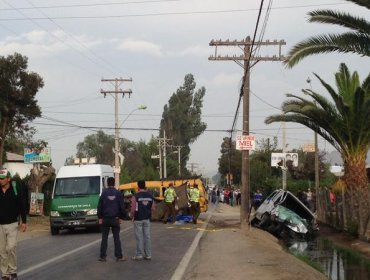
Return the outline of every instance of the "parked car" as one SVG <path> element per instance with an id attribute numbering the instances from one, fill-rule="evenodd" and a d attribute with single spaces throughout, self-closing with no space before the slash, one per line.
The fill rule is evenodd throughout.
<path id="1" fill-rule="evenodd" d="M 282 238 L 309 239 L 317 233 L 318 228 L 314 214 L 294 195 L 290 192 L 285 190 L 280 189 L 275 191 L 270 195 L 269 195 L 257 209 L 251 219 L 251 224 L 266 230 L 275 235 Z"/>

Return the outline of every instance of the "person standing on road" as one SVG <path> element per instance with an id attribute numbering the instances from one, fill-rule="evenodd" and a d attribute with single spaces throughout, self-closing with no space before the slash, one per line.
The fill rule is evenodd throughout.
<path id="1" fill-rule="evenodd" d="M 21 215 L 20 231 L 25 232 L 27 228 L 26 220 L 27 214 L 27 199 L 17 187 L 14 181 L 11 182 L 11 174 L 6 168 L 0 168 L 0 184 L 1 188 L 0 203 L 0 268 L 2 275 L 2 279 L 17 279 L 17 257 L 16 253 L 18 230 L 18 219 Z"/>
<path id="2" fill-rule="evenodd" d="M 168 188 L 165 190 L 164 195 L 165 205 L 165 209 L 163 223 L 167 223 L 167 221 L 170 214 L 172 218 L 172 222 L 173 224 L 176 220 L 176 212 L 175 205 L 176 199 L 178 199 L 177 195 L 173 186 L 173 183 L 170 183 Z"/>
<path id="3" fill-rule="evenodd" d="M 136 241 L 136 252 L 132 259 L 138 261 L 145 259 L 146 260 L 151 260 L 152 256 L 151 245 L 151 225 L 150 223 L 152 211 L 155 206 L 153 197 L 150 193 L 146 191 L 145 181 L 137 181 L 137 183 L 139 190 L 132 198 L 131 205 L 131 218 L 134 224 L 134 229 Z"/>
<path id="4" fill-rule="evenodd" d="M 190 206 L 192 218 L 194 224 L 197 224 L 197 220 L 200 214 L 200 206 L 199 202 L 200 198 L 200 192 L 197 184 L 193 184 L 195 185 L 191 185 L 188 191 L 188 197 L 190 202 Z"/>
<path id="5" fill-rule="evenodd" d="M 111 227 L 114 241 L 114 253 L 117 261 L 126 261 L 127 257 L 123 257 L 120 236 L 120 225 L 123 221 L 124 215 L 124 209 L 123 200 L 121 192 L 115 189 L 115 180 L 113 177 L 109 177 L 107 181 L 108 188 L 104 189 L 100 197 L 98 205 L 98 213 L 97 213 L 101 227 L 102 233 L 102 237 L 100 251 L 100 256 L 99 261 L 105 262 L 107 254 L 108 236 Z"/>

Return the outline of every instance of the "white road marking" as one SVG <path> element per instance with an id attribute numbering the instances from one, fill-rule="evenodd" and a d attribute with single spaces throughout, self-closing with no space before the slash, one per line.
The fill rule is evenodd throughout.
<path id="1" fill-rule="evenodd" d="M 23 270 L 18 272 L 17 275 L 20 276 L 24 275 L 33 271 L 41 268 L 52 263 L 60 260 L 68 256 L 85 249 L 94 245 L 101 242 L 101 238 L 100 238 L 96 240 L 77 248 L 67 252 L 55 257 L 48 260 L 35 265 Z M 133 228 L 133 226 L 131 226 L 123 230 L 121 230 L 121 233 L 125 232 Z M 110 233 L 109 237 L 113 236 Z"/>
<path id="2" fill-rule="evenodd" d="M 207 225 L 213 213 L 215 208 L 214 209 L 213 207 L 212 212 L 208 213 L 207 217 L 204 223 L 201 228 L 202 230 L 199 231 L 195 237 L 191 245 L 180 262 L 171 278 L 171 280 L 178 280 L 183 279 L 186 269 L 198 245 L 201 238 L 205 231 Z"/>

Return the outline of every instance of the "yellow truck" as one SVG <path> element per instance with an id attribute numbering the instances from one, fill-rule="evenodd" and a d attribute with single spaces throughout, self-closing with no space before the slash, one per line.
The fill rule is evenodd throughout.
<path id="1" fill-rule="evenodd" d="M 203 183 L 201 179 L 179 179 L 175 180 L 151 181 L 145 181 L 147 190 L 152 194 L 155 199 L 159 202 L 163 201 L 164 197 L 164 192 L 171 182 L 175 188 L 183 187 L 181 189 L 185 186 L 198 185 L 198 189 L 200 190 L 200 202 L 199 200 L 201 212 L 206 212 L 208 209 L 208 205 L 207 194 Z M 130 196 L 138 191 L 137 182 L 130 182 L 132 183 L 121 184 L 118 188 L 123 194 L 126 199 Z"/>

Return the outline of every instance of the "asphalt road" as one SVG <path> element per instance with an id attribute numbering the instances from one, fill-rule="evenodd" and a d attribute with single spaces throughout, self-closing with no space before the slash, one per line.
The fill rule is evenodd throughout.
<path id="1" fill-rule="evenodd" d="M 199 231 L 201 225 L 186 224 L 180 225 L 165 224 L 154 222 L 152 226 L 152 260 L 134 261 L 130 259 L 124 262 L 115 262 L 112 236 L 108 239 L 107 263 L 98 262 L 101 234 L 80 230 L 74 232 L 62 231 L 59 235 L 40 237 L 29 240 L 21 241 L 18 245 L 18 271 L 19 279 L 57 280 L 62 279 L 102 279 L 143 279 L 170 279 Z M 123 254 L 131 258 L 135 253 L 135 241 L 132 222 L 126 221 L 121 227 L 121 239 L 123 246 Z"/>

